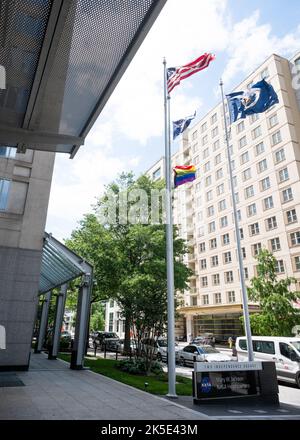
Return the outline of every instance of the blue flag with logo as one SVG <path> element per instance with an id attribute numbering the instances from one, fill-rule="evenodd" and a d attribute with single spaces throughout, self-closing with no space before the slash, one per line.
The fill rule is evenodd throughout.
<path id="1" fill-rule="evenodd" d="M 186 128 L 190 125 L 191 121 L 195 118 L 196 114 L 196 111 L 193 116 L 190 116 L 183 119 L 181 119 L 177 121 L 173 121 L 173 140 L 181 133 L 183 133 Z"/>
<path id="2" fill-rule="evenodd" d="M 278 97 L 272 85 L 267 82 L 263 79 L 255 84 L 245 91 L 236 92 L 226 95 L 227 99 L 230 116 L 230 122 L 232 123 L 239 119 L 244 118 L 250 114 L 259 113 L 263 113 L 268 109 L 275 104 L 279 103 Z"/>

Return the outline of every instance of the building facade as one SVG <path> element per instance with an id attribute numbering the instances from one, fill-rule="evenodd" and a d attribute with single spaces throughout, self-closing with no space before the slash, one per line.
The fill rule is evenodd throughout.
<path id="1" fill-rule="evenodd" d="M 238 213 L 246 282 L 256 275 L 256 256 L 260 249 L 265 248 L 272 251 L 277 260 L 277 272 L 284 277 L 293 276 L 300 280 L 300 161 L 300 94 L 295 84 L 300 85 L 296 66 L 300 64 L 300 54 L 289 60 L 273 54 L 256 70 L 239 85 L 236 90 L 245 89 L 264 77 L 272 84 L 279 97 L 279 103 L 263 114 L 258 114 L 236 122 L 230 126 L 230 154 Z M 217 340 L 226 341 L 229 336 L 242 334 L 241 317 L 243 311 L 233 218 L 224 127 L 223 108 L 221 102 L 184 134 L 179 152 L 173 158 L 173 164 L 194 164 L 197 169 L 196 180 L 175 190 L 174 211 L 174 222 L 178 224 L 181 236 L 187 240 L 190 251 L 187 257 L 187 263 L 194 273 L 190 281 L 190 289 L 183 294 L 183 305 L 179 310 L 185 323 L 182 335 L 188 338 L 207 332 L 213 332 Z M 254 304 L 249 304 L 250 313 L 258 308 Z"/>

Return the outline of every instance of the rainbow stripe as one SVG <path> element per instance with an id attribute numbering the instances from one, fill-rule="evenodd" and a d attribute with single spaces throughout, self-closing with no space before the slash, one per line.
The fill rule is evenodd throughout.
<path id="1" fill-rule="evenodd" d="M 190 182 L 196 179 L 196 169 L 194 165 L 189 165 L 191 166 L 177 166 L 173 169 L 175 174 L 174 179 L 174 183 L 175 187 L 177 187 L 188 182 Z"/>

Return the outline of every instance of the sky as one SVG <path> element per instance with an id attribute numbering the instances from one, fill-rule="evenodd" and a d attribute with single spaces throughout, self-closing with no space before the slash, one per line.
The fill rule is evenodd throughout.
<path id="1" fill-rule="evenodd" d="M 206 52 L 214 53 L 216 58 L 207 69 L 185 80 L 171 92 L 171 120 L 176 120 L 197 112 L 195 123 L 220 101 L 218 84 L 221 77 L 227 94 L 273 53 L 290 58 L 300 50 L 300 0 L 168 0 L 162 11 L 112 95 L 74 159 L 70 160 L 67 155 L 57 153 L 51 189 L 46 230 L 60 240 L 68 238 L 85 213 L 91 212 L 91 206 L 103 192 L 105 185 L 116 179 L 122 171 L 132 171 L 138 177 L 164 155 L 163 65 L 164 56 L 168 67 L 186 64 Z M 175 142 L 172 150 L 178 149 L 179 144 Z"/>

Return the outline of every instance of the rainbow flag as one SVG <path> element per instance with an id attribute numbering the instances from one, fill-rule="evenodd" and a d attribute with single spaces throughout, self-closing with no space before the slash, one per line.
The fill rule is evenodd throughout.
<path id="1" fill-rule="evenodd" d="M 196 169 L 194 165 L 189 165 L 191 166 L 177 166 L 173 168 L 175 174 L 174 179 L 174 183 L 175 187 L 177 187 L 188 182 L 190 182 L 196 179 Z"/>

